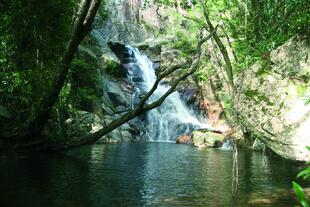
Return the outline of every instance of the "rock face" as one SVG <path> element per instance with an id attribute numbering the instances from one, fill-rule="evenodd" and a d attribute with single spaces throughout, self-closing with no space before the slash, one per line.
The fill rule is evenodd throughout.
<path id="1" fill-rule="evenodd" d="M 89 135 L 103 128 L 104 123 L 102 121 L 98 116 L 92 113 L 84 111 L 76 111 L 73 117 L 70 118 L 65 121 L 65 129 L 67 136 L 71 137 L 72 138 L 77 138 Z"/>
<path id="2" fill-rule="evenodd" d="M 300 161 L 310 161 L 310 155 L 305 147 L 310 145 L 310 104 L 306 105 L 304 99 L 310 95 L 309 79 L 310 75 L 310 51 L 309 40 L 301 36 L 296 36 L 270 54 L 270 60 L 263 62 L 258 62 L 249 69 L 239 83 L 243 89 L 238 102 L 237 109 L 242 116 L 244 127 L 276 153 L 285 158 Z"/>
<path id="3" fill-rule="evenodd" d="M 156 13 L 157 8 L 152 2 L 143 0 L 106 0 L 106 9 L 109 14 L 108 19 L 103 23 L 97 20 L 95 30 L 92 31 L 92 34 L 98 39 L 103 51 L 108 52 L 107 43 L 108 41 L 112 41 L 127 44 L 142 42 L 148 38 L 153 37 L 153 35 L 148 28 L 153 27 L 157 28 L 159 31 L 160 23 Z"/>
<path id="4" fill-rule="evenodd" d="M 131 108 L 133 88 L 127 80 L 126 75 L 126 71 L 119 61 L 111 53 L 104 53 L 96 47 L 96 43 L 84 41 L 82 45 L 79 48 L 77 63 L 80 68 L 75 68 L 77 72 L 72 75 L 73 77 L 70 85 L 71 93 L 80 95 L 77 101 L 73 100 L 70 107 L 72 109 L 64 119 L 63 124 L 59 123 L 58 125 L 63 125 L 64 130 L 61 130 L 62 135 L 66 137 L 79 139 L 77 138 L 89 135 L 101 129 L 125 113 Z M 133 128 L 126 123 L 116 129 L 109 134 L 103 137 L 100 141 L 103 142 L 114 142 L 133 141 L 134 139 L 133 134 L 137 134 L 137 130 Z M 50 124 L 47 134 L 52 134 L 57 128 Z M 124 45 L 117 45 L 120 47 L 124 47 Z"/>

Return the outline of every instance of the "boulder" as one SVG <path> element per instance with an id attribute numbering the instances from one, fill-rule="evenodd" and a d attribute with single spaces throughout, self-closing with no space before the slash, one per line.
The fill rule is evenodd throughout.
<path id="1" fill-rule="evenodd" d="M 193 131 L 192 142 L 193 140 L 193 145 L 196 147 L 201 148 L 205 147 L 212 148 L 216 146 L 222 146 L 218 143 L 223 143 L 225 138 L 226 137 L 222 134 L 211 132 L 205 131 L 207 132 L 197 131 Z"/>
<path id="2" fill-rule="evenodd" d="M 102 129 L 104 124 L 99 117 L 95 114 L 89 112 L 83 111 L 76 111 L 72 116 L 65 121 L 65 131 L 67 135 L 68 136 L 74 138 L 78 138 L 92 134 L 101 129 Z"/>
<path id="3" fill-rule="evenodd" d="M 124 123 L 124 124 L 114 130 L 99 140 L 99 142 L 106 143 L 112 143 L 127 142 L 134 141 L 133 135 L 135 131 L 134 129 L 130 127 L 128 123 Z M 105 125 L 106 125 L 110 124 L 112 121 L 120 117 L 119 115 L 109 116 L 111 115 L 107 115 L 103 118 Z"/>
<path id="4" fill-rule="evenodd" d="M 179 144 L 193 143 L 192 142 L 192 136 L 190 135 L 182 134 L 184 135 L 180 135 L 176 140 L 176 143 Z"/>
<path id="5" fill-rule="evenodd" d="M 121 129 L 116 129 L 111 132 L 103 137 L 97 142 L 101 143 L 112 143 L 129 142 L 134 141 L 132 134 L 128 131 L 124 130 L 120 128 Z"/>
<path id="6" fill-rule="evenodd" d="M 121 132 L 122 138 L 122 142 L 128 142 L 133 141 L 133 138 L 130 132 L 128 131 L 123 131 Z"/>
<path id="7" fill-rule="evenodd" d="M 277 154 L 287 159 L 302 161 L 310 161 L 310 154 L 305 147 L 310 145 L 310 104 L 305 104 L 305 99 L 310 96 L 310 89 L 309 85 L 310 71 L 310 46 L 306 37 L 302 36 L 295 36 L 286 43 L 270 53 L 270 60 L 258 62 L 246 71 L 239 83 L 243 87 L 237 103 L 235 107 L 242 117 L 243 127 Z"/>
<path id="8" fill-rule="evenodd" d="M 120 82 L 116 80 L 112 79 L 108 79 L 107 77 L 103 77 L 104 86 L 103 91 L 103 99 L 104 99 L 106 103 L 105 104 L 111 108 L 114 108 L 121 105 L 124 106 L 129 106 L 130 100 L 131 102 L 131 94 L 125 93 L 124 89 L 121 86 Z"/>

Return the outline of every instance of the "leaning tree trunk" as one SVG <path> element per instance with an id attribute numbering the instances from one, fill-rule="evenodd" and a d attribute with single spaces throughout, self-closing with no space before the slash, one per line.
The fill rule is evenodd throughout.
<path id="1" fill-rule="evenodd" d="M 30 138 L 34 138 L 40 135 L 41 131 L 45 126 L 49 118 L 51 111 L 53 107 L 57 101 L 60 93 L 66 81 L 70 66 L 78 47 L 81 42 L 91 29 L 91 25 L 93 21 L 99 7 L 101 0 L 82 0 L 74 23 L 73 30 L 61 61 L 59 69 L 55 75 L 52 87 L 49 93 L 44 97 L 42 102 L 39 107 L 37 114 L 34 119 L 27 128 L 24 135 L 15 137 L 14 141 L 25 141 Z"/>

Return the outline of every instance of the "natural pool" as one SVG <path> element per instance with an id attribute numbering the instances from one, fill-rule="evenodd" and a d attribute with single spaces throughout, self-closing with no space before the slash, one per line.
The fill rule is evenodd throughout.
<path id="1" fill-rule="evenodd" d="M 264 154 L 260 152 L 244 151 L 239 151 L 238 161 L 239 167 L 239 185 L 236 199 L 232 199 L 231 193 L 232 171 L 232 152 L 215 149 L 198 150 L 188 145 L 178 145 L 170 143 L 142 142 L 144 143 L 112 144 L 108 145 L 98 144 L 68 151 L 64 154 L 52 155 L 39 155 L 14 158 L 0 158 L 0 206 L 62 206 L 92 207 L 115 206 L 260 206 L 293 206 L 296 202 L 293 195 L 289 193 L 291 182 L 301 168 L 294 163 L 282 159 L 277 156 Z"/>

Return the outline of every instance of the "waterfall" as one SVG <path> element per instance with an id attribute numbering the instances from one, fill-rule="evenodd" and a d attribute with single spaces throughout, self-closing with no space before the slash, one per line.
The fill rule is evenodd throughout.
<path id="1" fill-rule="evenodd" d="M 189 109 L 182 100 L 178 92 L 174 92 L 165 100 L 161 106 L 146 113 L 143 125 L 142 136 L 145 140 L 152 141 L 173 142 L 180 135 L 189 133 L 196 128 L 209 128 L 208 123 L 201 123 Z M 133 106 L 138 102 L 140 97 L 151 89 L 156 79 L 155 71 L 152 63 L 146 56 L 141 54 L 138 50 L 129 46 L 126 46 L 135 58 L 135 62 L 130 64 L 128 68 L 128 78 L 135 88 L 135 92 L 133 95 Z M 163 94 L 169 90 L 170 86 L 160 83 L 151 97 L 148 99 L 147 103 L 151 103 L 159 99 Z"/>

